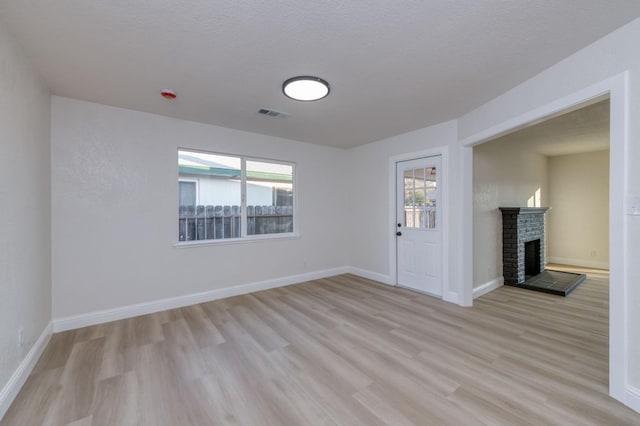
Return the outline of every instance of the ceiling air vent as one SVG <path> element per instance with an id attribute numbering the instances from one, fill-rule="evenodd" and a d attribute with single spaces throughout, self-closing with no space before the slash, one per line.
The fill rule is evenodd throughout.
<path id="1" fill-rule="evenodd" d="M 290 116 L 291 115 L 287 113 L 274 110 L 266 109 L 267 108 L 262 108 L 258 110 L 259 115 L 264 115 L 269 117 L 278 118 L 282 118 Z"/>

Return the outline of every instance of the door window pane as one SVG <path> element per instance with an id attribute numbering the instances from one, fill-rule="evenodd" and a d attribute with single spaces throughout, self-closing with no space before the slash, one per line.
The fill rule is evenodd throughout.
<path id="1" fill-rule="evenodd" d="M 405 223 L 405 227 L 412 228 L 417 228 L 416 223 L 415 194 L 415 188 L 414 169 L 404 171 L 404 187 Z"/>
<path id="2" fill-rule="evenodd" d="M 437 190 L 436 167 L 430 167 L 426 168 L 417 168 L 404 171 L 404 197 L 405 227 L 419 229 L 436 229 L 436 224 Z"/>

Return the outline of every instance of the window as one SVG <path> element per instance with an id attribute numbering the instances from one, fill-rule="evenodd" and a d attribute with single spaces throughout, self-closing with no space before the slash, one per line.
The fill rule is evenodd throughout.
<path id="1" fill-rule="evenodd" d="M 409 169 L 404 172 L 405 200 L 405 227 L 409 228 L 424 229 L 436 229 L 436 198 L 437 190 L 436 167 Z"/>
<path id="2" fill-rule="evenodd" d="M 178 175 L 179 208 L 178 231 L 179 241 L 241 239 L 274 234 L 291 234 L 294 230 L 294 164 L 285 162 L 193 151 L 180 149 L 178 153 Z"/>

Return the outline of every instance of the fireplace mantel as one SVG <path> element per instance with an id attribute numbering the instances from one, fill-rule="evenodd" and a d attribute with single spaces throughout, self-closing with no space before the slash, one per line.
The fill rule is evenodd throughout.
<path id="1" fill-rule="evenodd" d="M 505 213 L 510 214 L 543 214 L 547 212 L 551 207 L 498 207 L 503 212 L 503 216 Z"/>

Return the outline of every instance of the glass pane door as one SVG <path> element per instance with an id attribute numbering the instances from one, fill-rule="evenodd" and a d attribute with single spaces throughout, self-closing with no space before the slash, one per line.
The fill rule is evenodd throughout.
<path id="1" fill-rule="evenodd" d="M 408 169 L 404 171 L 404 224 L 405 228 L 422 229 L 436 229 L 436 214 L 437 190 L 436 167 L 427 167 L 425 168 L 418 168 Z"/>

